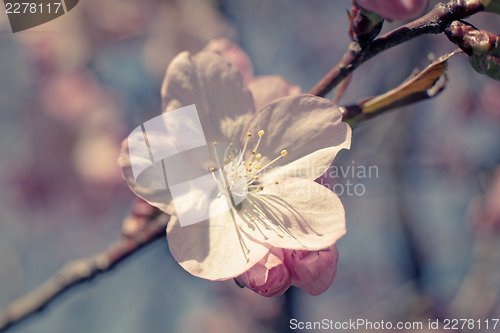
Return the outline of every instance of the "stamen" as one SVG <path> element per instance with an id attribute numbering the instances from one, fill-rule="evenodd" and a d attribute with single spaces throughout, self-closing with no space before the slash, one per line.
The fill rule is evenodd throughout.
<path id="1" fill-rule="evenodd" d="M 259 138 L 257 143 L 255 147 L 252 151 L 252 155 L 255 155 L 261 141 L 262 136 L 264 135 L 264 131 L 262 130 L 261 129 L 258 133 Z"/>
<path id="2" fill-rule="evenodd" d="M 267 164 L 255 173 L 257 174 L 260 173 L 260 172 L 268 167 L 272 164 L 276 162 L 278 160 L 283 157 L 286 157 L 288 153 L 287 152 L 286 150 L 282 150 L 279 156 Z"/>
<path id="3" fill-rule="evenodd" d="M 251 133 L 247 133 L 247 138 L 245 142 L 244 147 L 242 151 L 241 156 L 242 160 L 243 160 L 249 140 L 252 134 Z"/>

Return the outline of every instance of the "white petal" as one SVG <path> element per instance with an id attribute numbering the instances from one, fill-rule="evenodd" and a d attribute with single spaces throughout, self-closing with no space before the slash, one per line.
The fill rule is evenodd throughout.
<path id="1" fill-rule="evenodd" d="M 309 95 L 302 95 L 291 97 L 286 97 L 269 104 L 255 115 L 245 132 L 256 133 L 260 130 L 265 130 L 258 151 L 263 156 L 261 166 L 280 155 L 281 150 L 287 150 L 287 156 L 279 160 L 270 167 L 274 168 L 279 167 L 297 161 L 281 173 L 278 177 L 295 176 L 294 173 L 308 179 L 316 179 L 324 173 L 333 161 L 339 150 L 350 147 L 351 135 L 351 129 L 347 124 L 341 121 L 342 115 L 338 107 L 329 100 Z M 271 172 L 267 169 L 265 173 Z"/>
<path id="2" fill-rule="evenodd" d="M 246 232 L 257 240 L 268 245 L 287 249 L 306 250 L 320 250 L 329 247 L 345 234 L 345 214 L 343 206 L 339 198 L 330 190 L 312 181 L 300 178 L 289 178 L 281 180 L 278 184 L 265 184 L 262 191 L 248 195 L 238 213 L 249 225 L 260 226 L 252 230 L 245 228 Z"/>
<path id="3" fill-rule="evenodd" d="M 258 262 L 271 250 L 264 245 L 248 238 L 243 234 L 239 237 L 232 215 L 230 211 L 193 225 L 181 227 L 176 217 L 172 216 L 167 227 L 167 237 L 171 253 L 183 268 L 193 275 L 210 280 L 225 280 L 239 276 Z M 243 224 L 240 219 L 235 213 L 236 223 Z M 241 241 L 249 251 L 248 253 L 243 247 Z"/>
<path id="4" fill-rule="evenodd" d="M 171 111 L 184 106 L 195 104 L 200 118 L 207 142 L 220 141 L 226 141 L 230 142 L 238 139 L 241 132 L 255 110 L 252 96 L 240 72 L 226 60 L 213 52 L 200 52 L 191 58 L 187 52 L 183 52 L 174 58 L 168 68 L 162 87 L 163 112 Z"/>

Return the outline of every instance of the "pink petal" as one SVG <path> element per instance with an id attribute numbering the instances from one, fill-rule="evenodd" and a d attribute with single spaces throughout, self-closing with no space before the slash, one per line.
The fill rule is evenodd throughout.
<path id="1" fill-rule="evenodd" d="M 292 285 L 302 289 L 314 296 L 321 294 L 329 288 L 333 281 L 337 272 L 338 254 L 338 250 L 334 244 L 330 247 L 319 251 L 295 251 L 285 250 L 285 262 L 290 271 L 292 278 Z"/>
<path id="2" fill-rule="evenodd" d="M 174 58 L 168 68 L 162 88 L 163 111 L 168 112 L 187 105 L 195 104 L 197 109 L 207 142 L 220 141 L 227 141 L 231 142 L 237 139 L 248 121 L 255 110 L 252 96 L 240 72 L 226 60 L 213 52 L 202 52 L 191 57 L 187 52 L 183 52 Z"/>
<path id="3" fill-rule="evenodd" d="M 286 249 L 307 250 L 320 250 L 329 247 L 345 234 L 345 216 L 344 209 L 340 200 L 332 191 L 312 181 L 300 178 L 288 178 L 279 181 L 279 184 L 264 184 L 263 189 L 256 194 L 251 192 L 243 202 L 238 214 L 250 226 L 254 226 L 253 230 L 249 228 L 243 228 L 252 238 L 269 246 L 278 247 Z"/>
<path id="4" fill-rule="evenodd" d="M 220 55 L 225 59 L 231 63 L 243 76 L 246 82 L 248 82 L 253 79 L 253 68 L 250 60 L 246 53 L 237 45 L 228 40 L 229 39 L 221 38 L 212 40 L 202 51 L 214 52 Z"/>
<path id="5" fill-rule="evenodd" d="M 288 270 L 283 261 L 284 260 L 283 249 L 273 248 L 263 259 L 237 278 L 238 282 L 251 289 L 261 295 L 270 297 L 271 296 L 280 296 L 291 286 L 291 278 Z"/>
<path id="6" fill-rule="evenodd" d="M 312 296 L 316 296 L 321 294 L 327 290 L 330 287 L 334 280 L 337 272 L 337 265 L 332 265 L 318 280 L 308 283 L 303 283 L 296 281 L 292 281 L 292 285 L 302 289 Z"/>
<path id="7" fill-rule="evenodd" d="M 239 276 L 257 263 L 269 252 L 269 248 L 264 245 L 247 238 L 239 239 L 231 211 L 202 222 L 188 226 L 181 227 L 176 216 L 172 216 L 167 227 L 167 237 L 170 250 L 172 254 L 182 267 L 190 273 L 201 278 L 212 280 L 225 280 Z M 245 245 L 250 251 L 246 254 L 242 249 L 240 239 Z M 237 223 L 243 223 L 236 214 L 235 217 Z"/>
<path id="8" fill-rule="evenodd" d="M 256 133 L 260 130 L 265 130 L 258 151 L 262 156 L 261 165 L 265 165 L 269 160 L 279 156 L 282 150 L 287 150 L 288 154 L 285 158 L 282 158 L 271 166 L 275 168 L 297 161 L 297 164 L 290 165 L 288 169 L 280 172 L 278 177 L 301 177 L 314 180 L 325 172 L 333 161 L 338 151 L 350 147 L 351 129 L 347 124 L 341 121 L 342 114 L 338 107 L 329 100 L 309 95 L 301 95 L 290 97 L 286 97 L 269 104 L 256 114 L 244 132 Z M 243 134 L 241 142 L 246 138 Z"/>
<path id="9" fill-rule="evenodd" d="M 295 85 L 289 84 L 286 80 L 279 76 L 264 76 L 260 77 L 257 77 L 249 82 L 248 83 L 249 88 L 253 95 L 256 109 L 259 110 L 266 105 L 273 101 L 282 97 L 298 95 L 300 94 L 300 87 Z"/>

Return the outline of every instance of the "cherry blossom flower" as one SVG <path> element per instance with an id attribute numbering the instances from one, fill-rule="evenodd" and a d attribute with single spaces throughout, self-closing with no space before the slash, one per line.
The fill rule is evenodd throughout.
<path id="1" fill-rule="evenodd" d="M 422 14 L 428 4 L 428 0 L 356 0 L 356 3 L 363 8 L 374 12 L 388 19 L 397 20 L 406 20 L 414 18 Z"/>
<path id="2" fill-rule="evenodd" d="M 239 70 L 220 55 L 213 52 L 201 52 L 195 55 L 184 52 L 173 59 L 168 68 L 162 88 L 164 114 L 195 104 L 208 145 L 185 156 L 190 168 L 199 173 L 223 174 L 227 185 L 215 196 L 208 199 L 196 188 L 183 194 L 182 210 L 196 210 L 205 205 L 211 212 L 210 217 L 196 224 L 181 226 L 171 191 L 168 187 L 160 190 L 146 186 L 147 182 L 136 182 L 133 174 L 129 149 L 131 137 L 123 143 L 119 162 L 129 187 L 147 202 L 172 216 L 167 228 L 167 237 L 171 253 L 184 269 L 196 276 L 212 280 L 225 280 L 236 277 L 247 271 L 265 257 L 272 259 L 270 252 L 273 248 L 296 250 L 318 251 L 333 245 L 345 232 L 345 216 L 342 204 L 333 192 L 313 181 L 329 168 L 339 150 L 350 147 L 351 130 L 349 126 L 341 121 L 342 115 L 338 107 L 329 100 L 309 95 L 298 95 L 280 98 L 263 106 L 256 112 L 254 97 Z M 245 195 L 241 202 L 231 201 L 229 210 L 212 214 L 222 191 L 227 191 L 233 199 L 243 190 Z M 244 187 L 239 186 L 243 179 Z"/>

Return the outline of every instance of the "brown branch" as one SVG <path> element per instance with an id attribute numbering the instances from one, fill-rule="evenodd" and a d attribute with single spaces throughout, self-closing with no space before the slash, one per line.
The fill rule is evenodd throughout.
<path id="1" fill-rule="evenodd" d="M 484 10 L 484 7 L 479 0 L 453 0 L 445 4 L 440 3 L 435 6 L 431 12 L 376 39 L 369 43 L 363 48 L 355 41 L 351 42 L 349 49 L 338 64 L 310 90 L 310 94 L 323 97 L 358 67 L 363 63 L 381 52 L 421 35 L 442 33 L 449 24 L 454 21 L 465 18 Z"/>
<path id="2" fill-rule="evenodd" d="M 144 228 L 131 237 L 123 237 L 118 241 L 111 245 L 104 251 L 88 258 L 79 259 L 67 264 L 58 272 L 36 289 L 11 304 L 4 312 L 0 314 L 0 332 L 5 330 L 9 327 L 20 322 L 44 308 L 55 299 L 69 289 L 77 285 L 90 280 L 99 274 L 109 271 L 117 264 L 146 245 L 151 243 L 156 240 L 164 237 L 166 225 L 169 219 L 169 215 L 160 214 L 146 224 Z"/>

